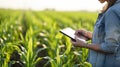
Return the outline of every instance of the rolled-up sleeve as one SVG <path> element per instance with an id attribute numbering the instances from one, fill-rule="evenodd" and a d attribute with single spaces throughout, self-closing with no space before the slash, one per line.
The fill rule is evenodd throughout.
<path id="1" fill-rule="evenodd" d="M 120 34 L 120 18 L 117 14 L 115 10 L 109 10 L 105 15 L 105 20 L 104 18 L 105 22 L 105 33 L 104 42 L 100 44 L 100 47 L 102 51 L 110 53 L 114 53 L 117 52 L 118 46 L 119 48 Z"/>

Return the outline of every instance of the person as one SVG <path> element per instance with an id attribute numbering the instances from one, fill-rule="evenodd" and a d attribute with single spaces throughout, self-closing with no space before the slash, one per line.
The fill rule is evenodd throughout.
<path id="1" fill-rule="evenodd" d="M 83 29 L 81 30 L 76 30 L 75 35 L 76 36 L 75 39 L 76 39 L 75 41 L 71 40 L 71 42 L 74 46 L 82 48 L 86 48 L 89 49 L 88 60 L 89 63 L 91 63 L 92 67 L 120 67 L 120 0 L 99 0 L 100 3 L 108 2 L 107 3 L 103 9 L 102 9 L 101 13 L 99 13 L 97 20 L 94 26 L 94 30 L 93 33 L 89 31 Z M 79 36 L 83 36 L 87 39 L 85 40 L 91 40 L 91 44 L 90 42 L 89 44 L 85 42 L 78 39 Z"/>

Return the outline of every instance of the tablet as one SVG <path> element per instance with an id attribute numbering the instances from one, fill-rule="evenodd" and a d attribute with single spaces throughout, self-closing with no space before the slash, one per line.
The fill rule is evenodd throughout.
<path id="1" fill-rule="evenodd" d="M 71 28 L 65 28 L 59 31 L 61 32 L 61 33 L 65 35 L 74 40 L 75 40 L 75 30 L 74 30 Z M 81 38 L 77 38 L 80 40 L 85 41 L 85 40 Z"/>

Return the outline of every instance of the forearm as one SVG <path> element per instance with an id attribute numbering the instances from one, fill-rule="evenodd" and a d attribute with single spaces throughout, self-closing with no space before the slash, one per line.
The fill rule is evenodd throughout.
<path id="1" fill-rule="evenodd" d="M 107 53 L 107 52 L 101 50 L 100 45 L 98 44 L 86 44 L 82 47 L 93 50 L 99 52 L 108 54 Z"/>
<path id="2" fill-rule="evenodd" d="M 85 44 L 84 47 L 85 48 L 91 49 L 96 51 L 100 51 L 100 46 L 97 44 Z"/>

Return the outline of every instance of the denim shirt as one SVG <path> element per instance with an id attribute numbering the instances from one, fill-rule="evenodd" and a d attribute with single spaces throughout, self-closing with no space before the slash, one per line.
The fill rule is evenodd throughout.
<path id="1" fill-rule="evenodd" d="M 92 67 L 120 67 L 120 0 L 117 0 L 115 4 L 111 7 L 104 13 L 99 14 L 98 18 L 95 25 L 92 39 L 92 43 L 96 43 L 100 45 L 100 49 L 105 52 L 107 53 L 102 53 L 94 51 L 95 50 L 90 50 L 89 54 L 89 58 L 88 60 L 92 65 Z"/>

